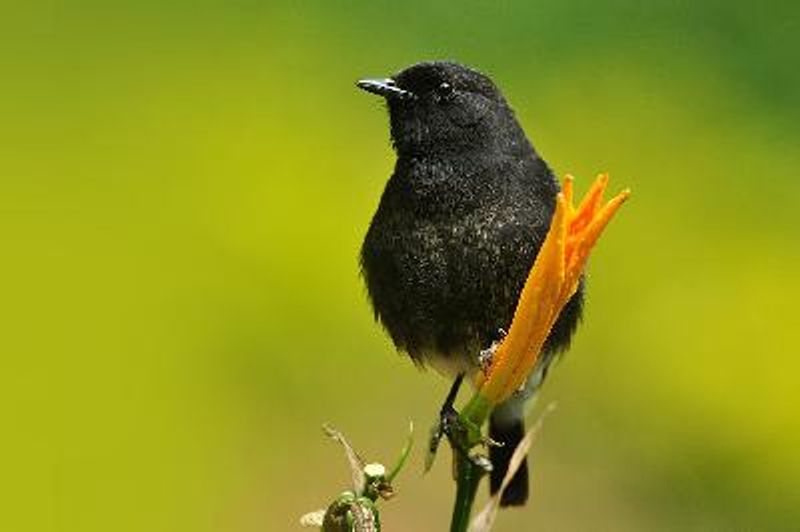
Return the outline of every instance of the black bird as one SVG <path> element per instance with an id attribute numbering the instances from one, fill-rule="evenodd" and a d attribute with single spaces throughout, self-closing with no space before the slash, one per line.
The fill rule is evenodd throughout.
<path id="1" fill-rule="evenodd" d="M 397 348 L 420 365 L 428 365 L 457 378 L 480 369 L 480 353 L 502 338 L 502 330 L 510 325 L 518 297 L 547 232 L 560 186 L 548 166 L 531 145 L 500 90 L 486 75 L 455 62 L 416 63 L 388 79 L 357 81 L 358 88 L 383 96 L 388 104 L 392 143 L 398 158 L 365 238 L 359 261 L 376 317 L 384 325 Z M 524 403 L 540 386 L 555 355 L 567 347 L 581 315 L 583 285 L 566 305 L 550 333 L 541 357 L 525 389 L 495 409 L 490 418 L 490 438 L 504 445 L 490 448 L 491 472 L 490 488 L 493 493 L 499 488 L 512 452 L 523 436 Z M 528 466 L 523 464 L 502 496 L 502 505 L 523 505 L 528 497 Z"/>

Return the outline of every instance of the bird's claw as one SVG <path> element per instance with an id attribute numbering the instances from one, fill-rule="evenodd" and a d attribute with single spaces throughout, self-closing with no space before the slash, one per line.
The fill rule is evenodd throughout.
<path id="1" fill-rule="evenodd" d="M 441 421 L 432 427 L 431 431 L 425 460 L 424 469 L 425 472 L 429 471 L 433 464 L 439 445 L 444 434 L 442 427 Z"/>
<path id="2" fill-rule="evenodd" d="M 432 429 L 425 465 L 425 472 L 431 468 L 442 437 L 446 436 L 454 451 L 465 457 L 476 466 L 487 473 L 493 469 L 488 458 L 481 454 L 472 452 L 464 442 L 474 441 L 472 433 L 476 429 L 464 421 L 452 406 L 444 406 L 440 412 L 439 422 Z M 500 445 L 487 437 L 481 437 L 480 444 L 487 447 L 491 445 Z"/>
<path id="3" fill-rule="evenodd" d="M 452 436 L 455 430 L 454 427 L 460 423 L 457 411 L 450 405 L 445 404 L 441 409 L 438 422 L 432 427 L 425 464 L 426 473 L 432 466 L 442 438 L 446 435 L 452 444 L 454 440 Z"/>

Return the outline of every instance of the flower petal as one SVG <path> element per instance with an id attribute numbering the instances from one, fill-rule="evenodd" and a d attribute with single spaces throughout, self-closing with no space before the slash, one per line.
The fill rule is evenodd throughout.
<path id="1" fill-rule="evenodd" d="M 571 176 L 566 176 L 561 193 L 557 195 L 556 207 L 548 232 L 520 295 L 508 334 L 496 350 L 491 364 L 486 373 L 476 378 L 480 396 L 491 404 L 498 404 L 509 397 L 524 384 L 536 364 L 542 347 L 562 308 L 576 291 L 589 254 L 607 224 L 630 194 L 628 190 L 623 191 L 601 208 L 603 195 L 608 183 L 608 174 L 599 174 L 578 208 L 573 208 L 573 184 Z"/>
<path id="2" fill-rule="evenodd" d="M 533 367 L 554 320 L 560 310 L 559 300 L 565 274 L 565 251 L 568 220 L 567 215 L 567 205 L 563 194 L 558 194 L 555 212 L 552 219 L 550 228 L 520 295 L 509 332 L 495 353 L 493 361 L 481 390 L 482 394 L 495 403 L 503 401 L 524 384 L 528 374 Z"/>
<path id="3" fill-rule="evenodd" d="M 576 215 L 570 226 L 570 233 L 577 233 L 587 226 L 596 214 L 602 201 L 604 192 L 607 187 L 609 179 L 608 174 L 603 173 L 598 175 L 576 210 Z"/>

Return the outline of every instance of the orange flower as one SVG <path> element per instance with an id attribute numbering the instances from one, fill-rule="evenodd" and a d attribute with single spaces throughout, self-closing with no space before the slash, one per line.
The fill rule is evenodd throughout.
<path id="1" fill-rule="evenodd" d="M 627 189 L 603 205 L 603 195 L 608 183 L 608 174 L 600 174 L 576 210 L 573 204 L 573 177 L 566 175 L 562 192 L 558 194 L 556 207 L 549 230 L 520 296 L 508 334 L 496 349 L 491 364 L 486 373 L 478 376 L 477 404 L 472 405 L 482 411 L 505 400 L 523 385 L 535 365 L 544 342 L 563 307 L 575 292 L 590 252 L 603 230 L 630 193 Z"/>

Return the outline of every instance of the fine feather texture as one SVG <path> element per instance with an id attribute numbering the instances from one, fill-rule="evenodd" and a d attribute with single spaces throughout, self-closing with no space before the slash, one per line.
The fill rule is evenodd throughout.
<path id="1" fill-rule="evenodd" d="M 398 157 L 370 225 L 361 250 L 361 267 L 376 318 L 383 324 L 399 350 L 408 354 L 419 365 L 429 365 L 451 373 L 476 371 L 479 353 L 497 341 L 511 322 L 520 293 L 549 227 L 559 186 L 550 168 L 534 149 L 499 89 L 488 77 L 475 70 L 452 62 L 415 63 L 389 80 L 364 82 L 363 89 L 385 96 L 389 111 L 392 143 Z M 557 352 L 567 347 L 581 315 L 583 283 L 552 327 L 536 372 L 543 376 Z M 523 433 L 521 413 L 504 425 Z"/>

